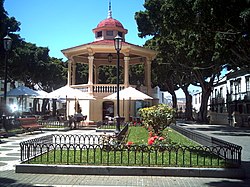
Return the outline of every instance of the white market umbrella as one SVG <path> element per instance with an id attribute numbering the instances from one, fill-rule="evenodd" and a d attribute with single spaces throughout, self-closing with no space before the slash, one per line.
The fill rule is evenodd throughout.
<path id="1" fill-rule="evenodd" d="M 120 91 L 119 92 L 119 99 L 122 100 L 149 100 L 153 99 L 153 98 L 142 92 L 132 87 L 129 87 L 124 89 Z M 117 93 L 118 92 L 114 93 L 106 97 L 103 98 L 105 99 L 112 100 L 116 100 L 117 98 Z"/>
<path id="2" fill-rule="evenodd" d="M 81 100 L 93 100 L 94 98 L 94 97 L 77 89 L 71 88 L 70 86 L 66 85 L 58 89 L 47 94 L 45 98 L 53 99 L 64 100 L 65 98 L 66 102 L 66 118 L 68 115 L 68 105 L 67 100 L 72 100 L 73 98 L 76 102 L 76 99 Z"/>
<path id="3" fill-rule="evenodd" d="M 153 99 L 153 98 L 142 92 L 132 87 L 129 87 L 124 89 L 120 91 L 119 92 L 119 100 L 129 100 L 129 112 L 130 110 L 130 100 L 149 100 Z M 117 100 L 117 93 L 118 92 L 114 93 L 106 97 L 104 97 L 104 99 L 113 100 Z M 123 103 L 123 114 L 124 112 L 124 101 Z"/>
<path id="4" fill-rule="evenodd" d="M 17 97 L 22 96 L 38 96 L 38 93 L 36 91 L 24 86 L 19 86 L 21 87 L 18 87 L 9 91 L 8 93 L 7 91 L 7 96 Z"/>
<path id="5" fill-rule="evenodd" d="M 64 86 L 56 90 L 51 92 L 46 95 L 45 94 L 45 98 L 56 99 L 69 99 L 90 100 L 94 99 L 93 96 L 91 96 L 88 94 L 81 91 L 77 89 L 72 88 L 67 85 L 65 86 Z"/>
<path id="6" fill-rule="evenodd" d="M 38 98 L 43 98 L 47 96 L 48 92 L 47 92 L 43 90 L 36 90 L 36 93 L 39 94 L 35 97 Z"/>
<path id="7" fill-rule="evenodd" d="M 35 97 L 39 95 L 38 94 L 36 91 L 24 86 L 20 86 L 16 88 L 11 90 L 5 94 L 8 96 L 13 97 L 20 97 L 20 99 L 19 103 L 20 103 L 22 107 L 22 112 L 23 110 L 23 98 L 26 97 L 33 97 L 31 96 Z M 26 101 L 25 106 L 27 103 Z"/>

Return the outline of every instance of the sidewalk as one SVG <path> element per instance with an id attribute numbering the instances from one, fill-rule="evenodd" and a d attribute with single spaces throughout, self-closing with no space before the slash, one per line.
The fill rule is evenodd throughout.
<path id="1" fill-rule="evenodd" d="M 0 187 L 10 186 L 19 187 L 46 186 L 63 187 L 74 186 L 78 187 L 81 186 L 155 186 L 165 186 L 170 187 L 174 186 L 179 187 L 199 187 L 203 186 L 222 187 L 234 187 L 249 186 L 250 182 L 250 179 L 242 180 L 222 178 L 206 178 L 184 177 L 169 177 L 147 176 L 118 176 L 84 175 L 60 175 L 38 174 L 29 174 L 15 173 L 15 164 L 19 163 L 19 152 L 20 154 L 19 144 L 21 141 L 54 133 L 81 134 L 92 134 L 96 132 L 92 130 L 72 130 L 74 131 L 62 132 L 46 132 L 32 135 L 28 134 L 23 134 L 3 139 L 3 143 L 0 144 Z M 249 157 L 250 145 L 248 145 L 250 138 L 250 130 L 248 131 L 238 129 L 236 134 L 233 129 L 217 126 L 190 124 L 181 123 L 180 125 L 205 133 L 209 133 L 214 136 L 220 136 L 219 138 L 227 140 L 237 139 L 236 142 L 230 142 L 243 146 L 244 162 L 250 160 Z M 233 137 L 239 137 L 237 138 L 231 138 Z"/>
<path id="2" fill-rule="evenodd" d="M 242 127 L 233 127 L 225 125 L 215 125 L 199 124 L 191 123 L 179 122 L 178 125 L 179 125 L 186 128 L 197 131 L 204 134 L 214 137 L 242 146 L 243 150 L 242 151 L 242 166 L 245 168 L 247 177 L 250 178 L 250 128 Z"/>

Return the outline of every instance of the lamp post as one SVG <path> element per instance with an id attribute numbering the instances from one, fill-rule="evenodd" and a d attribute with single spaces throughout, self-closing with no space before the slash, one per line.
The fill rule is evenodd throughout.
<path id="1" fill-rule="evenodd" d="M 11 48 L 12 43 L 12 39 L 10 38 L 8 34 L 3 38 L 3 40 L 4 48 L 6 52 L 5 57 L 5 66 L 4 83 L 4 98 L 3 113 L 4 111 L 3 119 L 4 117 L 3 121 L 3 125 L 6 130 L 6 120 L 7 104 L 7 78 L 8 70 L 7 66 L 8 67 L 7 63 L 8 59 L 8 54 Z"/>
<path id="2" fill-rule="evenodd" d="M 122 47 L 122 40 L 123 40 L 118 34 L 114 39 L 114 43 L 115 49 L 117 52 L 117 69 L 116 73 L 117 79 L 117 108 L 116 125 L 116 133 L 117 135 L 120 131 L 120 112 L 119 95 L 119 79 L 120 63 L 120 51 Z"/>

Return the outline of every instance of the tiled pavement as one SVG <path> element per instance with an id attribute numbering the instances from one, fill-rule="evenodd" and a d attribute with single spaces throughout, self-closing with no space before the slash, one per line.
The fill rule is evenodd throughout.
<path id="1" fill-rule="evenodd" d="M 62 175 L 40 174 L 29 174 L 15 173 L 15 164 L 19 163 L 19 142 L 36 137 L 47 135 L 56 132 L 43 132 L 45 133 L 31 134 L 21 134 L 11 137 L 3 139 L 3 143 L 0 144 L 0 187 L 27 187 L 38 186 L 65 187 L 96 186 L 146 186 L 155 187 L 160 186 L 173 187 L 199 187 L 203 186 L 220 187 L 239 187 L 250 186 L 250 179 L 243 180 L 222 178 L 206 178 L 184 177 L 169 177 L 147 176 L 111 176 L 89 175 Z M 249 131 L 244 129 L 239 131 L 236 128 L 237 133 L 231 130 L 220 130 L 219 126 L 198 125 L 180 124 L 188 128 L 195 128 L 195 130 L 208 134 L 222 137 L 222 139 L 229 138 L 232 143 L 236 143 L 243 146 L 243 150 L 249 150 L 243 153 L 243 162 L 250 161 L 250 156 L 248 160 L 248 151 L 250 151 L 249 138 L 250 138 Z M 58 133 L 63 133 L 90 134 L 95 133 L 95 131 L 89 130 L 75 130 L 71 131 Z"/>

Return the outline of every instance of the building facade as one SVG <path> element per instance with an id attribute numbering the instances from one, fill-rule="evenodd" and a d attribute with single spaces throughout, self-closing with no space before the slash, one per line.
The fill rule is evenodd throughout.
<path id="1" fill-rule="evenodd" d="M 225 78 L 215 85 L 212 93 L 210 99 L 210 123 L 215 124 L 228 124 L 232 126 L 250 126 L 250 73 L 246 71 L 235 71 L 227 74 Z"/>

